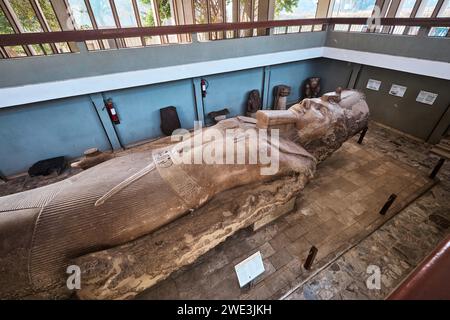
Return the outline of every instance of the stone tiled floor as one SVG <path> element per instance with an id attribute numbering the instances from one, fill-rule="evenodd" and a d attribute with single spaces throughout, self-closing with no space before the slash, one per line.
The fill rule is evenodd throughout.
<path id="1" fill-rule="evenodd" d="M 286 299 L 385 299 L 389 294 L 414 268 L 450 231 L 450 166 L 447 160 L 438 175 L 441 182 L 353 248 L 340 257 L 331 265 L 318 273 L 286 295 Z M 365 147 L 379 151 L 417 168 L 424 173 L 429 173 L 437 162 L 438 157 L 429 154 L 430 146 L 393 132 L 380 126 L 372 125 L 364 142 Z M 366 268 L 370 265 L 380 266 L 381 276 L 381 288 L 369 290 L 365 284 L 369 275 Z"/>
<path id="2" fill-rule="evenodd" d="M 390 157 L 358 145 L 353 141 L 346 144 L 319 167 L 315 177 L 297 200 L 297 208 L 266 227 L 254 233 L 249 230 L 242 230 L 200 259 L 195 264 L 181 270 L 141 295 L 140 299 L 209 299 L 271 299 L 278 298 L 306 279 L 369 234 L 395 213 L 395 208 L 383 218 L 378 212 L 390 194 L 394 193 L 398 195 L 396 202 L 400 207 L 408 195 L 417 193 L 420 188 L 431 182 L 423 173 Z M 251 288 L 239 289 L 233 266 L 258 250 L 261 251 L 266 272 L 255 281 Z M 302 266 L 312 245 L 319 249 L 312 271 L 305 271 Z"/>

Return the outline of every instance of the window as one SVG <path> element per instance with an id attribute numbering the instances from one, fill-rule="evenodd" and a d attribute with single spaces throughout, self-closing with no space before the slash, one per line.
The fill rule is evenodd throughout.
<path id="1" fill-rule="evenodd" d="M 396 12 L 395 17 L 402 18 L 408 18 L 410 17 L 415 4 L 416 0 L 402 0 L 400 3 L 399 7 Z"/>
<path id="2" fill-rule="evenodd" d="M 438 0 L 422 0 L 422 1 L 419 7 L 415 16 L 417 18 L 427 18 L 431 17 L 434 10 L 438 2 Z M 408 33 L 410 35 L 417 35 L 419 31 L 420 27 L 410 27 Z"/>
<path id="3" fill-rule="evenodd" d="M 153 8 L 154 8 L 152 0 L 137 0 L 137 4 L 142 26 L 147 27 L 157 26 L 156 25 L 156 21 L 155 14 Z M 145 45 L 151 45 L 160 44 L 161 40 L 159 36 L 154 36 L 150 37 L 144 37 L 145 43 Z"/>
<path id="4" fill-rule="evenodd" d="M 4 13 L 0 7 L 0 34 L 13 34 L 14 30 L 10 24 Z M 5 52 L 8 57 L 20 57 L 27 56 L 26 52 L 22 46 L 8 46 L 3 48 Z"/>
<path id="5" fill-rule="evenodd" d="M 93 29 L 92 23 L 89 16 L 84 0 L 68 0 L 74 21 L 76 29 L 84 30 L 85 29 Z"/>
<path id="6" fill-rule="evenodd" d="M 114 3 L 118 14 L 121 27 L 136 27 L 137 25 L 136 17 L 134 11 L 132 0 L 114 0 Z"/>
<path id="7" fill-rule="evenodd" d="M 275 4 L 275 8 L 274 19 L 277 20 L 300 19 L 315 18 L 317 9 L 317 0 L 299 0 L 295 1 L 283 0 L 276 0 Z M 312 31 L 312 25 L 306 25 L 301 27 L 297 26 L 292 26 L 287 28 L 288 33 L 303 31 L 303 32 Z M 283 27 L 281 28 L 275 28 L 275 33 L 285 33 L 287 29 Z"/>
<path id="8" fill-rule="evenodd" d="M 115 28 L 116 26 L 113 15 L 111 7 L 108 0 L 90 0 L 90 5 L 92 9 L 95 19 L 96 22 L 99 29 L 104 28 Z"/>
<path id="9" fill-rule="evenodd" d="M 422 1 L 416 14 L 415 17 L 420 18 L 426 18 L 431 17 L 432 14 L 438 2 L 438 0 L 422 0 Z"/>
<path id="10" fill-rule="evenodd" d="M 195 0 L 194 4 L 195 8 L 195 23 L 220 23 L 224 21 L 224 16 L 222 2 L 227 0 Z M 199 40 L 203 39 L 205 40 L 209 38 L 211 40 L 223 39 L 223 32 L 211 32 L 207 33 L 199 34 Z"/>
<path id="11" fill-rule="evenodd" d="M 411 17 L 412 11 L 413 11 L 416 0 L 401 0 L 400 4 L 395 15 L 395 17 L 402 18 L 407 18 Z M 392 33 L 395 34 L 403 34 L 405 30 L 406 26 L 395 26 Z"/>
<path id="12" fill-rule="evenodd" d="M 376 0 L 335 0 L 332 12 L 332 17 L 370 17 L 374 8 Z"/>
<path id="13" fill-rule="evenodd" d="M 0 9 L 0 34 L 10 34 L 14 33 L 14 31 L 10 24 L 1 8 Z"/>
<path id="14" fill-rule="evenodd" d="M 372 14 L 376 1 L 377 0 L 335 0 L 333 8 L 331 15 L 333 17 L 370 17 Z M 363 25 L 353 25 L 351 26 L 343 24 L 339 24 L 334 26 L 334 31 L 345 31 L 360 32 L 364 30 L 365 26 Z"/>
<path id="15" fill-rule="evenodd" d="M 16 15 L 22 27 L 24 32 L 42 32 L 43 30 L 35 13 L 33 8 L 28 0 L 10 0 L 10 4 Z"/>
<path id="16" fill-rule="evenodd" d="M 444 37 L 448 35 L 449 29 L 448 27 L 434 27 L 430 29 L 429 36 L 440 37 Z M 442 5 L 437 15 L 438 18 L 449 17 L 450 17 L 450 0 L 445 0 L 445 1 Z"/>
<path id="17" fill-rule="evenodd" d="M 49 27 L 50 31 L 61 31 L 61 28 L 58 21 L 52 6 L 49 0 L 39 0 L 38 3 L 42 13 Z"/>

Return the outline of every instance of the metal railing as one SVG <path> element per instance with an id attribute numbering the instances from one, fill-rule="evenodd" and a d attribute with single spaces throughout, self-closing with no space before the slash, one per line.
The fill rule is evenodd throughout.
<path id="1" fill-rule="evenodd" d="M 322 25 L 321 30 L 326 30 L 334 25 L 368 25 L 370 18 L 317 18 L 315 19 L 275 20 L 265 21 L 226 23 L 204 24 L 196 24 L 169 26 L 121 28 L 107 29 L 83 30 L 48 32 L 29 33 L 13 34 L 4 34 L 0 35 L 0 47 L 28 45 L 64 42 L 81 42 L 91 40 L 95 40 L 138 37 L 157 36 L 177 34 L 192 34 L 210 32 L 227 31 L 253 29 L 266 29 L 265 35 L 269 35 L 270 28 L 285 27 L 308 26 L 313 26 Z M 377 21 L 377 25 L 382 26 L 411 26 L 424 28 L 439 27 L 450 27 L 450 18 L 382 18 Z M 375 32 L 369 27 L 363 32 Z"/>

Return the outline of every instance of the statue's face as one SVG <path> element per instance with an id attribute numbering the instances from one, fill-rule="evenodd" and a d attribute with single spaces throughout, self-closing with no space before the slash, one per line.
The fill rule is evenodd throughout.
<path id="1" fill-rule="evenodd" d="M 319 98 L 309 99 L 304 99 L 299 103 L 292 106 L 289 110 L 295 113 L 297 118 L 296 127 L 301 142 L 305 142 L 317 139 L 326 135 L 329 130 L 333 130 L 337 125 L 344 126 L 348 123 L 359 123 L 363 119 L 367 119 L 369 111 L 368 107 L 361 93 L 349 90 L 344 90 L 341 95 L 341 101 L 338 103 L 332 103 L 323 101 Z M 361 128 L 350 128 L 352 130 L 363 129 Z"/>
<path id="2" fill-rule="evenodd" d="M 330 123 L 333 117 L 333 112 L 340 112 L 335 106 L 332 110 L 325 104 L 320 101 L 320 99 L 303 99 L 300 103 L 293 106 L 289 109 L 297 115 L 296 129 L 297 129 L 300 140 L 305 141 L 319 138 L 320 136 L 324 136 L 330 125 Z"/>

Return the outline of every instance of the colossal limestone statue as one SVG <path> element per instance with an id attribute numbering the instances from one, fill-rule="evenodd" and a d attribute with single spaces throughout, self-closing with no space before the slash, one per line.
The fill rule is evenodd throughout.
<path id="1" fill-rule="evenodd" d="M 66 286 L 67 266 L 74 265 L 81 267 L 81 288 L 77 295 L 82 298 L 129 298 L 166 277 L 178 268 L 188 264 L 238 230 L 248 226 L 264 216 L 271 207 L 284 204 L 297 195 L 313 175 L 317 162 L 322 161 L 350 137 L 367 126 L 368 108 L 362 93 L 343 89 L 339 103 L 326 101 L 319 98 L 306 99 L 287 110 L 257 111 L 256 119 L 240 117 L 223 120 L 215 126 L 185 134 L 180 142 L 170 143 L 169 138 L 162 139 L 157 149 L 114 158 L 63 181 L 44 187 L 0 198 L 0 298 L 37 296 L 41 297 L 64 298 L 72 293 Z"/>

